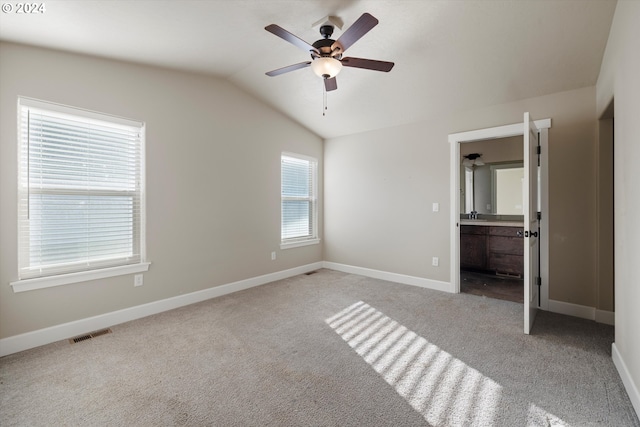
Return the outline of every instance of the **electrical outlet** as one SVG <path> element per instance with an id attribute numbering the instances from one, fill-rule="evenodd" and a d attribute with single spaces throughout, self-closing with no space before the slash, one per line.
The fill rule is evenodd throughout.
<path id="1" fill-rule="evenodd" d="M 136 274 L 134 277 L 134 287 L 138 287 L 143 285 L 143 274 Z"/>
<path id="2" fill-rule="evenodd" d="M 432 260 L 432 265 L 437 267 L 438 265 L 439 267 L 439 258 L 437 257 L 433 257 Z"/>
<path id="3" fill-rule="evenodd" d="M 276 260 L 276 252 L 274 251 L 272 252 L 271 253 L 271 260 Z"/>

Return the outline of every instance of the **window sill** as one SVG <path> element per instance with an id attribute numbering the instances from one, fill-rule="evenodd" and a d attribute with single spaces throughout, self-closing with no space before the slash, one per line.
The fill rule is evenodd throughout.
<path id="1" fill-rule="evenodd" d="M 280 249 L 288 249 L 298 247 L 306 246 L 310 245 L 319 244 L 320 240 L 318 237 L 314 239 L 303 240 L 299 241 L 283 242 L 280 245 Z"/>
<path id="2" fill-rule="evenodd" d="M 148 271 L 150 262 L 143 262 L 143 263 L 113 267 L 94 270 L 59 275 L 29 279 L 15 281 L 10 283 L 15 293 L 58 286 L 75 283 L 112 277 L 123 275 L 132 274 Z"/>

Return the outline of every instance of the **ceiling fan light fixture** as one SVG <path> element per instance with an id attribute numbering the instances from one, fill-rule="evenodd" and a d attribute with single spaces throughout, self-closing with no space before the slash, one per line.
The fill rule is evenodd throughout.
<path id="1" fill-rule="evenodd" d="M 319 57 L 312 60 L 311 67 L 314 73 L 318 76 L 326 79 L 335 77 L 339 73 L 342 68 L 342 63 L 338 60 L 334 58 L 330 57 Z"/>

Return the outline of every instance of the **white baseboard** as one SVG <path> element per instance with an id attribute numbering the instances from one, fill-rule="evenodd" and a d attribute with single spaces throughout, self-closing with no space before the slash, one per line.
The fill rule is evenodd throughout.
<path id="1" fill-rule="evenodd" d="M 352 274 L 356 274 L 368 277 L 396 282 L 446 292 L 455 293 L 455 289 L 451 283 L 383 271 L 332 262 L 324 261 L 323 266 L 325 268 Z M 615 312 L 600 310 L 593 307 L 580 305 L 553 300 L 548 300 L 548 311 L 596 321 L 596 322 L 610 325 L 614 325 Z"/>
<path id="2" fill-rule="evenodd" d="M 592 320 L 595 320 L 595 308 L 576 304 L 559 301 L 550 299 L 549 302 L 548 311 L 571 316 Z"/>
<path id="3" fill-rule="evenodd" d="M 629 372 L 627 366 L 617 348 L 616 344 L 612 343 L 612 358 L 615 366 L 621 378 L 636 414 L 640 417 L 640 392 Z"/>
<path id="4" fill-rule="evenodd" d="M 290 269 L 251 278 L 182 295 L 83 319 L 30 332 L 18 335 L 0 339 L 0 357 L 90 332 L 180 307 L 254 287 L 322 268 L 324 262 L 317 262 Z"/>
<path id="5" fill-rule="evenodd" d="M 600 310 L 596 309 L 595 312 L 595 319 L 594 319 L 597 323 L 601 323 L 614 326 L 615 322 L 615 312 L 609 311 Z"/>
<path id="6" fill-rule="evenodd" d="M 610 325 L 614 325 L 615 313 L 609 311 L 599 310 L 594 307 L 585 306 L 576 304 L 553 300 L 549 300 L 548 311 L 596 321 L 596 322 Z"/>
<path id="7" fill-rule="evenodd" d="M 343 272 L 353 274 L 384 280 L 435 290 L 452 293 L 455 292 L 451 283 L 422 278 L 418 277 L 383 271 L 325 261 L 323 264 L 324 268 Z"/>
<path id="8" fill-rule="evenodd" d="M 384 271 L 325 261 L 305 265 L 290 269 L 243 280 L 195 292 L 79 320 L 18 335 L 0 339 L 0 357 L 86 333 L 173 309 L 268 283 L 323 268 L 404 284 L 451 293 L 456 292 L 451 283 Z M 588 319 L 607 324 L 614 325 L 614 313 L 593 308 L 549 299 L 549 311 Z"/>

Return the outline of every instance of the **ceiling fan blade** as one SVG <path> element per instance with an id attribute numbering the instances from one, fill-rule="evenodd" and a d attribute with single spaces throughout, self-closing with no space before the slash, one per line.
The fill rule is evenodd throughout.
<path id="1" fill-rule="evenodd" d="M 277 25 L 275 24 L 271 24 L 267 26 L 266 25 L 265 29 L 275 35 L 308 52 L 316 52 L 319 56 L 319 51 L 310 44 Z"/>
<path id="2" fill-rule="evenodd" d="M 335 77 L 332 78 L 324 79 L 325 89 L 327 92 L 332 91 L 337 89 L 337 81 Z"/>
<path id="3" fill-rule="evenodd" d="M 360 58 L 348 57 L 341 60 L 343 66 L 359 68 L 372 70 L 377 71 L 388 72 L 396 65 L 392 62 L 383 61 L 367 59 Z"/>
<path id="4" fill-rule="evenodd" d="M 286 73 L 292 71 L 310 66 L 311 62 L 312 61 L 307 61 L 309 62 L 304 62 L 291 65 L 274 70 L 264 73 L 268 76 L 275 76 Z"/>
<path id="5" fill-rule="evenodd" d="M 332 44 L 332 50 L 338 49 L 342 53 L 345 51 L 369 31 L 378 24 L 379 21 L 374 17 L 368 13 L 364 13 Z"/>

